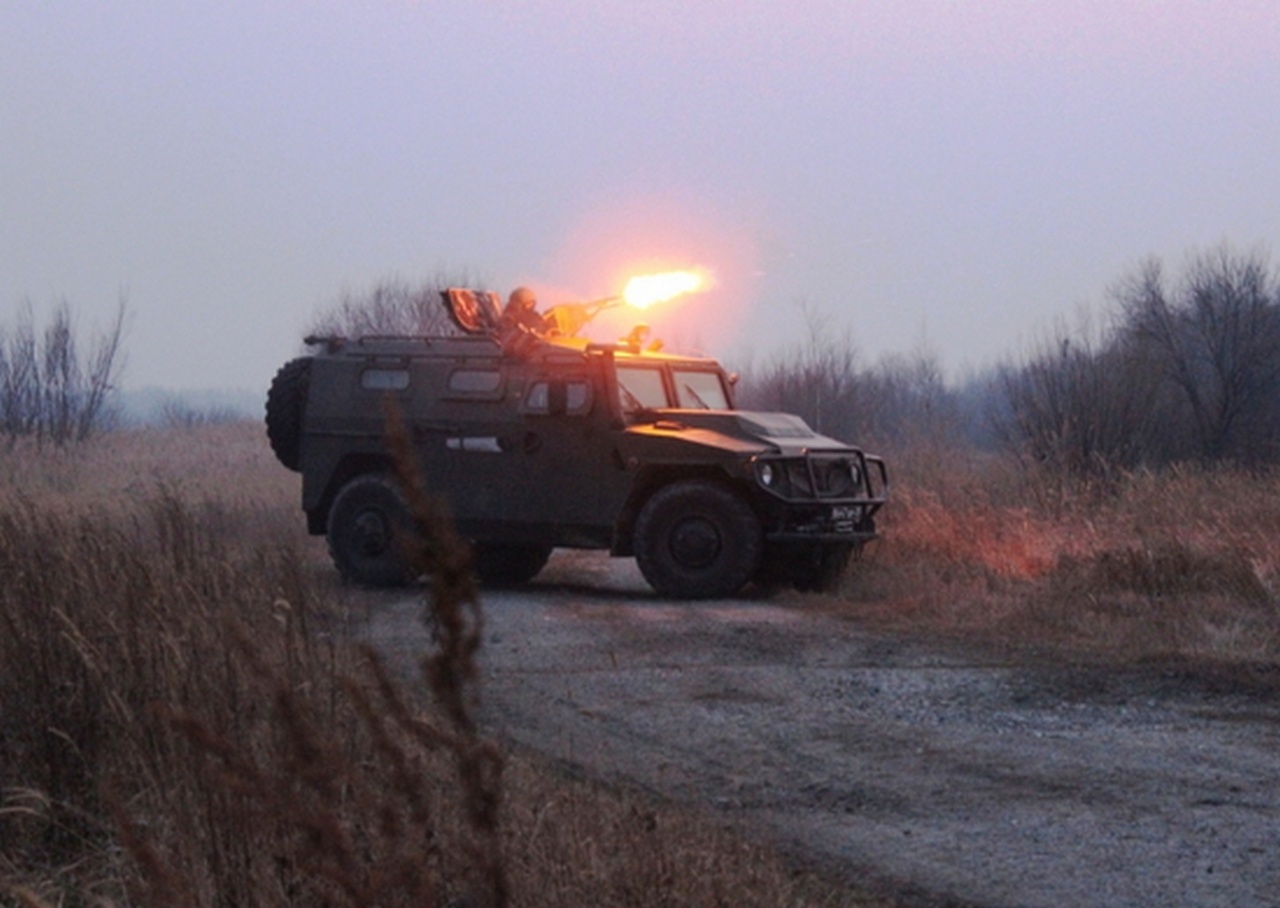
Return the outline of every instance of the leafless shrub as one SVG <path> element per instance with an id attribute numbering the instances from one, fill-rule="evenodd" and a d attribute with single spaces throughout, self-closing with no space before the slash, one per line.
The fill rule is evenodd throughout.
<path id="1" fill-rule="evenodd" d="M 13 326 L 0 332 L 0 429 L 11 445 L 21 436 L 60 446 L 85 440 L 102 426 L 120 366 L 122 337 L 127 309 L 122 299 L 108 328 L 96 336 L 88 353 L 82 356 L 78 348 L 73 316 L 66 301 L 56 307 L 43 331 L 38 331 L 31 305 L 26 303 Z"/>
<path id="2" fill-rule="evenodd" d="M 457 332 L 441 302 L 440 291 L 450 286 L 468 286 L 474 282 L 473 275 L 439 275 L 412 285 L 399 278 L 384 279 L 367 292 L 346 292 L 314 319 L 308 331 L 310 335 L 355 337 L 383 335 L 447 335 Z"/>
<path id="3" fill-rule="evenodd" d="M 1133 468 L 1151 458 L 1159 422 L 1157 375 L 1134 353 L 1114 345 L 1108 337 L 1093 338 L 1086 330 L 1073 335 L 1062 326 L 1020 365 L 1004 367 L 999 374 L 1007 405 L 996 427 L 1003 444 L 1030 467 L 1068 479 L 1111 478 L 1119 471 Z"/>
<path id="4" fill-rule="evenodd" d="M 187 402 L 179 397 L 169 397 L 159 405 L 157 415 L 158 421 L 161 426 L 174 429 L 192 429 L 205 426 L 225 425 L 246 419 L 245 415 L 232 406 L 220 405 L 197 406 Z"/>
<path id="5" fill-rule="evenodd" d="M 904 446 L 947 445 L 958 443 L 962 436 L 961 407 L 954 391 L 945 381 L 941 364 L 932 352 L 922 349 L 906 355 L 887 356 L 878 363 L 868 376 L 871 389 L 868 396 L 872 437 L 888 439 Z"/>
<path id="6" fill-rule="evenodd" d="M 819 432 L 849 437 L 857 435 L 862 414 L 861 399 L 861 377 L 856 348 L 850 332 L 839 333 L 835 330 L 830 316 L 803 302 L 800 307 L 806 327 L 806 340 L 779 351 L 762 367 L 745 377 L 742 404 L 752 408 L 782 410 L 800 415 Z"/>
<path id="7" fill-rule="evenodd" d="M 1012 459 L 967 451 L 924 472 L 916 462 L 897 476 L 893 500 L 879 522 L 883 537 L 851 574 L 845 590 L 850 615 L 912 633 L 961 634 L 1002 646 L 1048 647 L 1125 657 L 1208 657 L 1223 663 L 1280 663 L 1280 509 L 1274 473 L 1188 468 L 1119 472 L 1101 490 L 1086 482 L 1063 483 L 1061 497 L 1044 494 L 1044 476 L 1029 473 Z"/>
<path id="8" fill-rule="evenodd" d="M 747 408 L 785 411 L 802 416 L 816 431 L 863 446 L 952 444 L 961 428 L 956 397 L 944 382 L 940 363 L 925 349 L 909 355 L 888 357 L 872 367 L 861 362 L 851 331 L 838 328 L 830 315 L 802 302 L 800 309 L 807 330 L 804 340 L 778 351 L 760 367 L 748 369 L 744 374 L 739 404 Z"/>
<path id="9" fill-rule="evenodd" d="M 1185 543 L 1169 542 L 1152 547 L 1133 545 L 1101 551 L 1080 565 L 1069 565 L 1070 570 L 1083 571 L 1083 581 L 1093 590 L 1132 592 L 1155 598 L 1200 593 L 1219 593 L 1232 596 L 1244 601 L 1267 601 L 1269 592 L 1258 576 L 1256 571 L 1242 552 L 1211 553 L 1196 550 Z"/>

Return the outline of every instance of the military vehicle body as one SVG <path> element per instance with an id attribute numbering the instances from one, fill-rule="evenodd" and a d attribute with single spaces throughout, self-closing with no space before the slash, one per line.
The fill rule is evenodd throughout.
<path id="1" fill-rule="evenodd" d="M 428 489 L 446 499 L 459 534 L 471 541 L 481 582 L 519 584 L 535 577 L 555 547 L 606 549 L 616 556 L 634 556 L 646 580 L 661 594 L 683 599 L 728 596 L 753 580 L 822 590 L 838 579 L 852 552 L 876 535 L 874 517 L 886 499 L 887 475 L 882 459 L 814 432 L 798 416 L 735 410 L 732 379 L 714 359 L 657 353 L 637 339 L 607 345 L 464 321 L 476 333 L 441 337 L 307 338 L 317 352 L 286 364 L 274 379 L 267 403 L 267 433 L 281 462 L 302 473 L 302 503 L 310 533 L 327 535 L 332 558 L 345 579 L 363 585 L 394 585 L 413 579 L 397 536 L 410 522 L 386 446 L 386 406 L 398 408 Z"/>

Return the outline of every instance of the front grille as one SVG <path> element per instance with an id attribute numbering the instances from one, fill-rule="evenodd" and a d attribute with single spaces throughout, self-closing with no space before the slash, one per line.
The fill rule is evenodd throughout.
<path id="1" fill-rule="evenodd" d="M 861 490 L 859 467 L 848 457 L 811 457 L 787 463 L 787 478 L 792 494 L 798 497 L 827 498 L 844 498 L 857 496 Z"/>

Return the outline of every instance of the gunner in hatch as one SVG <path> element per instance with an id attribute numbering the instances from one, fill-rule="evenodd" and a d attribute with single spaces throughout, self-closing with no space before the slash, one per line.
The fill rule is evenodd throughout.
<path id="1" fill-rule="evenodd" d="M 549 328 L 546 317 L 537 312 L 537 300 L 533 291 L 525 286 L 520 286 L 512 291 L 500 317 L 500 326 L 505 329 L 519 327 L 539 335 L 546 333 Z"/>

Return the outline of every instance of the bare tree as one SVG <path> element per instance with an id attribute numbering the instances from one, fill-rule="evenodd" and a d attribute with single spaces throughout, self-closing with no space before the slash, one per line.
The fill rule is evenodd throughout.
<path id="1" fill-rule="evenodd" d="M 1153 406 L 1158 390 L 1156 379 L 1142 361 L 1106 337 L 1091 337 L 1087 331 L 1074 336 L 1062 325 L 1020 364 L 1006 366 L 999 372 L 1006 405 L 997 421 L 997 432 L 1006 447 L 1029 462 L 1078 477 L 1104 477 L 1116 469 L 1132 468 L 1150 457 L 1155 424 Z"/>
<path id="2" fill-rule="evenodd" d="M 109 398 L 121 367 L 121 346 L 127 306 L 122 298 L 108 327 L 94 338 L 88 355 L 80 357 L 72 312 L 65 300 L 56 307 L 43 331 L 38 331 L 30 302 L 25 303 L 13 327 L 0 331 L 0 429 L 11 445 L 20 437 L 34 437 L 38 443 L 51 442 L 58 446 L 87 439 L 102 426 Z"/>
<path id="3" fill-rule="evenodd" d="M 82 390 L 81 373 L 69 308 L 64 304 L 56 309 L 43 334 L 42 356 L 41 409 L 43 416 L 45 434 L 57 444 L 68 442 L 74 434 Z"/>
<path id="4" fill-rule="evenodd" d="M 1149 261 L 1118 285 L 1114 293 L 1123 311 L 1127 341 L 1155 361 L 1165 379 L 1176 391 L 1190 424 L 1195 456 L 1205 461 L 1235 460 L 1245 462 L 1274 461 L 1280 452 L 1279 422 L 1276 401 L 1280 393 L 1280 282 L 1260 252 L 1241 256 L 1225 246 L 1193 257 L 1181 281 L 1169 288 L 1158 261 Z"/>
<path id="5" fill-rule="evenodd" d="M 104 425 L 110 396 L 115 390 L 120 371 L 123 367 L 122 341 L 126 324 L 127 307 L 125 299 L 120 297 L 112 320 L 104 330 L 97 335 L 94 345 L 86 360 L 87 369 L 75 429 L 77 441 L 88 437 Z"/>
<path id="6" fill-rule="evenodd" d="M 744 404 L 753 408 L 779 410 L 799 414 L 817 431 L 839 437 L 855 436 L 866 422 L 861 404 L 861 380 L 856 349 L 849 331 L 836 331 L 829 314 L 819 312 L 803 301 L 799 304 L 807 335 L 803 341 L 784 348 L 746 381 L 742 396 Z"/>
<path id="7" fill-rule="evenodd" d="M 946 386 L 941 365 L 933 352 L 923 349 L 908 355 L 886 357 L 873 367 L 862 367 L 850 330 L 837 327 L 828 313 L 819 312 L 806 303 L 799 304 L 806 330 L 804 339 L 779 351 L 763 367 L 747 369 L 740 398 L 743 407 L 777 410 L 799 414 L 817 431 L 842 440 L 865 444 L 893 444 L 952 443 L 960 434 L 958 401 L 955 392 Z"/>
<path id="8" fill-rule="evenodd" d="M 11 330 L 0 334 L 0 424 L 10 442 L 18 437 L 34 434 L 39 410 L 39 368 L 34 318 L 28 301 Z"/>
<path id="9" fill-rule="evenodd" d="M 1190 458 L 1206 462 L 1273 463 L 1280 457 L 1280 284 L 1261 254 L 1239 255 L 1224 247 L 1192 257 L 1180 280 L 1170 285 L 1158 260 L 1148 260 L 1118 282 L 1111 292 L 1117 307 L 1116 323 L 1103 333 L 1069 332 L 1063 328 L 1022 363 L 1001 369 L 1005 400 L 1000 427 L 1004 442 L 1031 460 L 1076 475 L 1097 476 L 1117 467 L 1166 464 Z"/>
<path id="10" fill-rule="evenodd" d="M 959 404 L 956 393 L 946 385 L 941 364 L 933 351 L 921 348 L 909 354 L 886 356 L 862 377 L 865 435 L 878 441 L 890 441 L 901 444 L 950 443 L 961 435 Z"/>

